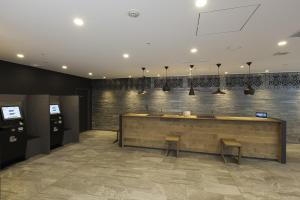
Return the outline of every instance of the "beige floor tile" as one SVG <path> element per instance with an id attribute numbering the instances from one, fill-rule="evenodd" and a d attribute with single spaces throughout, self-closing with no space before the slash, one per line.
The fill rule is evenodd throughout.
<path id="1" fill-rule="evenodd" d="M 80 143 L 68 145 L 54 150 L 48 155 L 40 155 L 23 162 L 18 163 L 0 171 L 2 179 L 1 200 L 106 200 L 209 200 L 300 200 L 300 144 L 288 145 L 288 163 L 284 165 L 277 162 L 251 159 L 242 159 L 241 165 L 223 163 L 219 156 L 181 152 L 178 158 L 164 156 L 164 151 L 138 148 L 119 148 L 116 144 L 112 144 L 115 138 L 115 132 L 91 131 L 81 134 Z"/>

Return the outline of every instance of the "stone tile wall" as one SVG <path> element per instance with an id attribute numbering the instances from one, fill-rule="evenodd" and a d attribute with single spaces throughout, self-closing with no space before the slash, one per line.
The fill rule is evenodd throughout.
<path id="1" fill-rule="evenodd" d="M 156 113 L 160 112 L 177 113 L 187 110 L 191 110 L 194 114 L 206 115 L 210 114 L 223 115 L 254 116 L 256 111 L 268 112 L 270 117 L 279 118 L 287 121 L 288 127 L 288 142 L 293 143 L 300 143 L 300 73 L 280 73 L 278 74 L 257 74 L 251 75 L 250 80 L 256 89 L 256 94 L 253 96 L 245 96 L 243 93 L 243 87 L 245 82 L 250 78 L 246 75 L 234 75 L 222 76 L 220 79 L 216 76 L 202 76 L 194 77 L 192 82 L 195 88 L 196 96 L 188 96 L 188 89 L 192 80 L 188 77 L 170 77 L 168 80 L 172 88 L 171 92 L 165 93 L 160 89 L 164 83 L 164 78 L 147 78 L 145 84 L 148 92 L 144 95 L 137 94 L 143 83 L 141 79 L 129 79 L 93 80 L 92 116 L 92 125 L 93 129 L 110 130 L 118 128 L 118 114 L 129 112 L 149 112 Z M 211 95 L 218 85 L 227 92 L 225 95 Z"/>

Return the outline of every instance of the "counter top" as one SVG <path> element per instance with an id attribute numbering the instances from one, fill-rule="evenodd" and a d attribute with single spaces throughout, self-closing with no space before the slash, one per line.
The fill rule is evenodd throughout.
<path id="1" fill-rule="evenodd" d="M 264 122 L 275 122 L 279 123 L 282 122 L 281 120 L 272 118 L 264 118 L 250 117 L 230 116 L 209 116 L 193 115 L 187 116 L 172 114 L 156 114 L 138 113 L 128 113 L 121 116 L 128 117 L 142 117 L 153 118 L 172 119 L 184 119 L 203 120 L 214 120 L 233 121 L 245 121 Z"/>

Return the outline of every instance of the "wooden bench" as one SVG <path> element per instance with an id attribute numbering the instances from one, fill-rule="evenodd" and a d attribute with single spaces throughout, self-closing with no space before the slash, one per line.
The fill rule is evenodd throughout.
<path id="1" fill-rule="evenodd" d="M 167 156 L 169 155 L 169 151 L 173 149 L 171 149 L 172 144 L 175 144 L 176 146 L 176 157 L 178 157 L 180 148 L 180 137 L 178 136 L 167 136 L 165 139 L 165 140 L 167 144 L 166 154 Z"/>
<path id="2" fill-rule="evenodd" d="M 236 160 L 238 164 L 240 164 L 240 160 L 242 155 L 242 147 L 241 143 L 234 139 L 221 139 L 221 154 L 220 152 L 222 159 L 223 157 L 224 163 L 227 163 L 227 159 L 226 161 L 224 153 L 225 148 L 237 148 L 238 152 L 238 155 L 232 155 Z"/>

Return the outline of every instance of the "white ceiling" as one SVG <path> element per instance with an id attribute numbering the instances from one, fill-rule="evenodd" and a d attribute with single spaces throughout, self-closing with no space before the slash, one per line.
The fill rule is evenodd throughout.
<path id="1" fill-rule="evenodd" d="M 263 72 L 267 69 L 273 72 L 300 71 L 300 38 L 292 38 L 288 37 L 300 30 L 300 0 L 208 0 L 208 4 L 203 8 L 195 8 L 195 0 L 41 0 L 0 0 L 0 59 L 79 76 L 93 78 L 100 78 L 104 76 L 111 78 L 134 76 L 141 76 L 141 67 L 145 67 L 150 71 L 146 76 L 154 76 L 158 74 L 164 75 L 163 65 L 170 66 L 170 75 L 188 75 L 188 64 L 195 64 L 194 74 L 216 74 L 215 63 L 222 62 L 222 72 L 237 73 L 246 73 L 247 69 L 240 69 L 241 65 L 248 61 L 253 61 L 253 72 Z M 142 14 L 137 18 L 129 18 L 127 12 L 131 9 L 137 9 Z M 84 27 L 78 27 L 73 24 L 74 17 L 82 17 L 85 23 Z M 261 5 L 241 31 L 238 31 L 251 15 L 259 4 Z M 287 40 L 289 44 L 284 47 L 278 47 L 276 43 L 281 40 Z M 287 51 L 291 53 L 284 56 L 272 56 L 279 51 Z M 198 47 L 198 51 L 195 55 L 190 53 L 190 48 Z M 26 58 L 20 59 L 16 57 L 16 53 L 23 53 Z M 123 52 L 130 54 L 130 58 L 125 60 L 122 56 Z M 200 11 L 200 15 L 198 35 L 195 35 Z M 61 65 L 68 65 L 68 70 L 62 70 Z M 88 72 L 93 72 L 93 77 L 88 77 Z"/>

